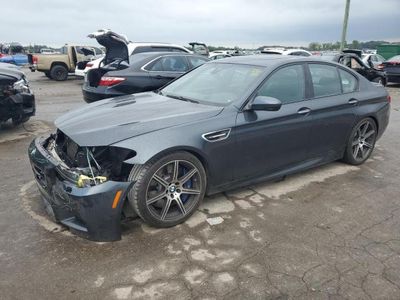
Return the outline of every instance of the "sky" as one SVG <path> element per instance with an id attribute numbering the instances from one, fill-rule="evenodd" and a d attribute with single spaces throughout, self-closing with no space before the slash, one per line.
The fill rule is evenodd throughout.
<path id="1" fill-rule="evenodd" d="M 22 1 L 9 1 L 1 5 L 0 31 L 0 42 L 19 42 L 24 45 L 35 44 L 45 44 L 49 46 L 58 47 L 67 43 L 96 45 L 96 41 L 86 38 L 88 34 L 99 29 L 110 29 L 118 33 L 126 35 L 131 41 L 154 42 L 168 42 L 183 45 L 193 41 L 200 41 L 210 45 L 219 46 L 254 48 L 264 45 L 306 46 L 311 42 L 334 42 L 340 40 L 345 4 L 345 0 L 183 0 L 85 0 L 77 1 L 55 0 L 26 0 Z M 351 0 L 347 41 L 357 40 L 361 41 L 374 40 L 400 41 L 400 0 Z"/>

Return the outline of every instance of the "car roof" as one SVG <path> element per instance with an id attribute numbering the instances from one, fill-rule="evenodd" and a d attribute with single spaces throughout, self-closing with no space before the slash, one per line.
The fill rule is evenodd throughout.
<path id="1" fill-rule="evenodd" d="M 297 62 L 295 61 L 304 62 L 309 61 L 318 62 L 322 62 L 322 60 L 318 58 L 307 57 L 297 56 L 277 55 L 271 54 L 272 55 L 266 54 L 257 54 L 259 55 L 239 56 L 235 56 L 214 61 L 211 63 L 231 63 L 236 64 L 251 65 L 264 67 L 268 67 L 272 65 L 276 65 L 288 62 Z"/>
<path id="2" fill-rule="evenodd" d="M 192 52 L 191 51 L 184 47 L 179 45 L 167 43 L 151 42 L 129 42 L 128 47 L 129 53 L 131 53 L 138 47 L 171 47 L 180 49 L 185 51 L 188 53 Z"/>
<path id="3" fill-rule="evenodd" d="M 200 57 L 206 59 L 208 58 L 206 57 L 201 55 L 184 52 L 179 52 L 163 51 L 159 51 L 157 52 L 144 52 L 133 54 L 132 57 L 143 57 L 141 58 L 148 57 L 169 56 L 191 56 Z"/>

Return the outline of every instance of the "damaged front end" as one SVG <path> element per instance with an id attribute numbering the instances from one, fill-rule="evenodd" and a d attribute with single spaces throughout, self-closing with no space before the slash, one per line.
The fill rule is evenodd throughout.
<path id="1" fill-rule="evenodd" d="M 26 122 L 31 116 L 35 115 L 35 98 L 29 87 L 27 80 L 23 77 L 19 80 L 16 81 L 14 78 L 10 79 L 10 78 L 5 79 L 0 77 L 0 122 L 4 122 L 8 120 L 8 119 L 12 119 L 13 124 L 16 125 Z"/>
<path id="2" fill-rule="evenodd" d="M 126 196 L 134 182 L 126 182 L 130 167 L 123 162 L 136 154 L 134 151 L 110 146 L 94 147 L 82 147 L 78 145 L 62 132 L 58 131 L 47 139 L 39 138 L 35 139 L 31 144 L 28 151 L 33 171 L 48 213 L 55 221 L 69 227 L 71 231 L 83 237 L 97 241 L 115 241 L 121 238 L 120 222 Z"/>

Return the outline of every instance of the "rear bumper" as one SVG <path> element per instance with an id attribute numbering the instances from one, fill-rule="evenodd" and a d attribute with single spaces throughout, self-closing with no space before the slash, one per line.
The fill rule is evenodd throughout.
<path id="1" fill-rule="evenodd" d="M 387 82 L 389 82 L 400 83 L 400 74 L 394 73 L 386 73 L 387 77 Z"/>
<path id="2" fill-rule="evenodd" d="M 115 241 L 121 239 L 121 233 L 120 222 L 122 209 L 126 195 L 133 184 L 132 182 L 124 182 L 108 181 L 94 186 L 79 188 L 73 180 L 74 175 L 72 170 L 67 170 L 42 146 L 47 143 L 47 139 L 37 138 L 30 145 L 28 151 L 31 164 L 39 190 L 43 199 L 48 213 L 56 223 L 58 222 L 66 226 L 74 233 L 82 237 L 95 241 Z M 115 198 L 118 192 L 120 194 L 119 201 L 115 205 Z"/>
<path id="3" fill-rule="evenodd" d="M 84 100 L 88 103 L 90 103 L 104 99 L 109 98 L 117 97 L 123 95 L 125 95 L 121 93 L 122 94 L 116 94 L 110 93 L 108 92 L 106 87 L 100 87 L 96 88 L 92 87 L 87 87 L 86 83 L 85 83 L 82 89 L 83 96 Z"/>

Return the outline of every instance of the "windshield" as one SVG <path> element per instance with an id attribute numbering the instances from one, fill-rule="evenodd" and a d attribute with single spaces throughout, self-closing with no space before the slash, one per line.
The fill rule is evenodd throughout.
<path id="1" fill-rule="evenodd" d="M 257 66 L 235 64 L 219 63 L 209 63 L 202 66 L 183 76 L 161 90 L 163 95 L 184 100 L 186 99 L 201 103 L 221 106 L 225 106 L 238 100 L 247 92 L 250 86 L 260 79 L 265 69 Z"/>

